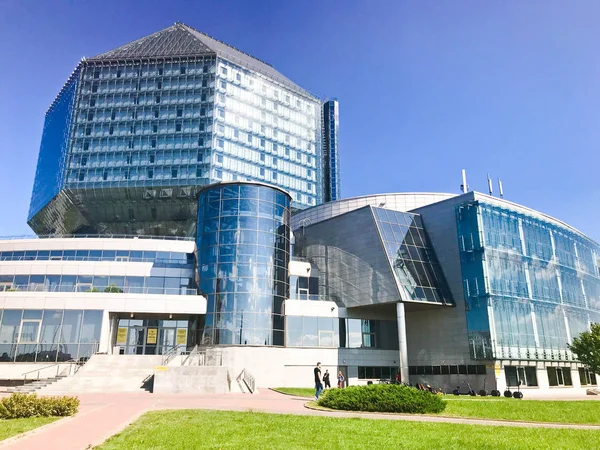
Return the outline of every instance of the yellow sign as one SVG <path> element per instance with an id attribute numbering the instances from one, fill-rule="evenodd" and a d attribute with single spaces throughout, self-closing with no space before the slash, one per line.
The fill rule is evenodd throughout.
<path id="1" fill-rule="evenodd" d="M 121 328 L 118 328 L 116 340 L 116 345 L 122 345 L 126 344 L 128 328 L 124 327 L 119 327 Z"/>
<path id="2" fill-rule="evenodd" d="M 148 328 L 147 337 L 147 344 L 156 344 L 157 342 L 157 329 L 155 328 Z"/>
<path id="3" fill-rule="evenodd" d="M 179 345 L 186 345 L 187 343 L 187 329 L 183 328 L 178 328 L 177 331 L 176 340 L 176 344 Z"/>
<path id="4" fill-rule="evenodd" d="M 168 370 L 168 367 L 166 366 L 156 366 L 155 370 L 158 371 L 164 371 Z"/>
<path id="5" fill-rule="evenodd" d="M 495 370 L 495 374 L 497 377 L 500 376 L 501 372 L 501 368 L 500 367 L 496 367 Z"/>

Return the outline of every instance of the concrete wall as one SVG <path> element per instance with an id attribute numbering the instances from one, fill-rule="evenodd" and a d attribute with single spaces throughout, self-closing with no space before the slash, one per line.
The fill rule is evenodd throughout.
<path id="1" fill-rule="evenodd" d="M 248 347 L 233 347 L 223 348 L 223 365 L 229 368 L 232 379 L 236 378 L 243 369 L 247 369 L 255 378 L 258 387 L 314 387 L 314 375 L 313 370 L 317 362 L 321 362 L 323 374 L 327 368 L 331 374 L 331 383 L 335 386 L 337 371 L 341 368 L 346 368 L 348 385 L 366 384 L 367 380 L 358 380 L 358 366 L 397 366 L 399 360 L 398 350 L 305 348 L 304 348 Z"/>
<path id="2" fill-rule="evenodd" d="M 168 366 L 161 370 L 157 370 L 154 375 L 154 383 L 153 392 L 157 394 L 176 394 L 180 393 L 187 394 L 224 394 L 229 392 L 230 388 L 227 367 L 214 367 L 182 366 L 176 367 L 172 366 Z M 231 378 L 233 384 L 236 381 Z"/>

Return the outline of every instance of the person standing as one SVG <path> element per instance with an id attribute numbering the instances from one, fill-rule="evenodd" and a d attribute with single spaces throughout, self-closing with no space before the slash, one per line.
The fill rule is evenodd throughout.
<path id="1" fill-rule="evenodd" d="M 321 364 L 319 361 L 314 369 L 315 389 L 315 400 L 318 400 L 319 395 L 320 395 L 323 390 L 323 387 L 321 371 Z"/>
<path id="2" fill-rule="evenodd" d="M 327 388 L 331 388 L 330 379 L 330 375 L 327 369 L 323 375 L 324 388 L 327 389 Z"/>
<path id="3" fill-rule="evenodd" d="M 344 377 L 341 370 L 338 372 L 337 381 L 338 381 L 337 386 L 339 388 L 343 388 L 344 386 Z"/>

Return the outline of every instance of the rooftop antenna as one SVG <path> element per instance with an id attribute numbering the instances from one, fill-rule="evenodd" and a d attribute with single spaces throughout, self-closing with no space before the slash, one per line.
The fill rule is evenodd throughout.
<path id="1" fill-rule="evenodd" d="M 489 194 L 491 196 L 493 196 L 493 190 L 492 181 L 489 175 L 490 174 L 487 174 L 487 178 Z"/>
<path id="2" fill-rule="evenodd" d="M 498 177 L 499 194 L 501 199 L 502 197 L 503 199 L 503 186 L 501 180 Z"/>
<path id="3" fill-rule="evenodd" d="M 466 179 L 466 170 L 464 169 L 462 169 L 462 183 L 460 187 L 460 188 L 463 193 L 467 193 L 468 191 L 468 187 Z"/>

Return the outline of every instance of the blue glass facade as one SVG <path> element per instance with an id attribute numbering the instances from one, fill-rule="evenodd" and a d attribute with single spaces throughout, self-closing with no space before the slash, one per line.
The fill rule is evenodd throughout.
<path id="1" fill-rule="evenodd" d="M 65 171 L 70 144 L 70 140 L 77 90 L 79 82 L 79 68 L 71 76 L 46 114 L 32 195 L 28 217 L 29 221 L 47 204 L 57 195 L 64 185 Z"/>
<path id="2" fill-rule="evenodd" d="M 182 24 L 176 25 L 128 45 L 83 61 L 47 116 L 28 224 L 39 234 L 64 233 L 106 233 L 173 235 L 195 235 L 196 196 L 201 187 L 220 181 L 250 181 L 265 182 L 285 189 L 292 197 L 296 208 L 315 206 L 323 201 L 321 101 L 281 76 L 270 66 Z M 48 204 L 60 191 L 61 195 L 52 205 Z M 37 214 L 47 205 L 48 214 Z"/>
<path id="3" fill-rule="evenodd" d="M 207 311 L 201 342 L 205 344 L 254 345 L 284 345 L 284 326 L 283 303 L 288 294 L 289 235 L 290 196 L 278 189 L 267 185 L 239 183 L 227 183 L 210 186 L 201 191 L 198 201 L 198 229 L 197 238 L 200 291 L 207 299 Z"/>
<path id="4" fill-rule="evenodd" d="M 330 100 L 323 103 L 323 160 L 324 200 L 325 202 L 337 200 L 341 198 L 340 188 L 339 127 L 339 104 L 337 100 Z"/>
<path id="5" fill-rule="evenodd" d="M 597 264 L 600 246 L 574 230 L 555 221 L 514 209 L 478 201 L 462 203 L 457 208 L 457 222 L 471 355 L 475 359 L 562 360 L 574 360 L 573 356 L 566 346 L 573 338 L 590 327 L 590 322 L 600 322 L 600 278 Z"/>

